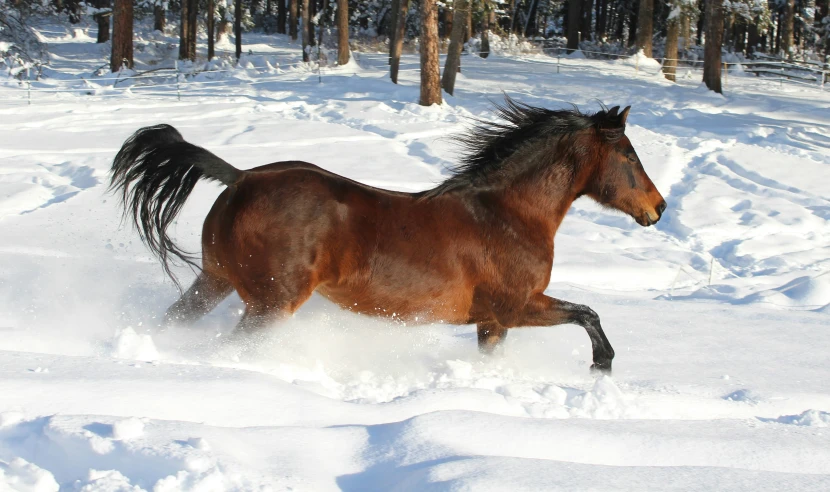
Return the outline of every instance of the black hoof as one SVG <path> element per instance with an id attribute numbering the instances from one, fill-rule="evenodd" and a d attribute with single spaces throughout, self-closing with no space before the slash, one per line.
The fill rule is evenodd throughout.
<path id="1" fill-rule="evenodd" d="M 612 374 L 612 369 L 611 360 L 604 361 L 599 361 L 592 364 L 590 368 L 591 372 L 595 374 L 610 375 Z"/>

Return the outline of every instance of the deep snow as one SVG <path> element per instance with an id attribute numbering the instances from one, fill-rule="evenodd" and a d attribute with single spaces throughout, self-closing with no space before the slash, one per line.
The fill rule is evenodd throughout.
<path id="1" fill-rule="evenodd" d="M 88 75 L 104 62 L 106 52 L 86 34 L 54 26 L 41 30 L 55 56 L 46 80 L 35 83 L 30 106 L 25 89 L 8 79 L 0 87 L 0 490 L 315 490 L 644 490 L 817 490 L 830 488 L 830 274 L 830 92 L 730 75 L 725 97 L 701 89 L 695 72 L 671 85 L 644 62 L 639 73 L 625 62 L 561 59 L 519 55 L 464 57 L 456 93 L 441 107 L 418 107 L 417 59 L 405 56 L 400 87 L 386 80 L 384 55 L 364 54 L 347 67 L 324 70 L 322 85 L 313 70 L 297 65 L 299 48 L 278 37 L 253 36 L 245 70 L 217 62 L 220 71 L 180 82 L 181 102 L 173 78 L 148 79 L 123 90 Z M 193 328 L 156 333 L 156 320 L 177 294 L 128 223 L 122 224 L 117 200 L 106 192 L 107 169 L 122 141 L 140 126 L 165 122 L 242 169 L 283 159 L 304 159 L 367 184 L 406 191 L 426 189 L 441 181 L 456 155 L 451 138 L 473 117 L 487 117 L 501 90 L 527 103 L 551 107 L 632 104 L 627 133 L 670 208 L 659 225 L 645 230 L 626 217 L 580 199 L 558 232 L 550 295 L 589 305 L 599 313 L 617 353 L 613 378 L 589 375 L 590 344 L 583 330 L 574 326 L 513 330 L 500 356 L 478 356 L 473 326 L 404 326 L 344 313 L 316 296 L 298 314 L 255 343 L 236 345 L 223 341 L 242 308 L 235 295 Z M 186 204 L 173 235 L 186 247 L 197 250 L 201 222 L 220 188 L 203 182 Z M 137 50 L 140 65 L 171 63 L 170 39 L 152 36 Z M 83 92 L 44 92 L 56 88 L 84 88 Z"/>

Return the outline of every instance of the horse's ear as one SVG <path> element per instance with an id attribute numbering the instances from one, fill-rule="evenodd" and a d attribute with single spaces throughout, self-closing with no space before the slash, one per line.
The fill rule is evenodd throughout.
<path id="1" fill-rule="evenodd" d="M 620 122 L 620 126 L 623 127 L 625 126 L 626 122 L 631 106 L 627 106 L 620 114 L 619 116 Z"/>
<path id="2" fill-rule="evenodd" d="M 620 106 L 617 106 L 613 107 L 607 111 L 607 116 L 612 119 L 616 117 L 619 110 Z"/>

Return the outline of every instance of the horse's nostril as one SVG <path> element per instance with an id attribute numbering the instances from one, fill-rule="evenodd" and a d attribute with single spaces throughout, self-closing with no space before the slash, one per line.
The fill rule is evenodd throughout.
<path id="1" fill-rule="evenodd" d="M 657 207 L 656 210 L 659 216 L 662 216 L 664 210 L 668 207 L 664 199 Z"/>

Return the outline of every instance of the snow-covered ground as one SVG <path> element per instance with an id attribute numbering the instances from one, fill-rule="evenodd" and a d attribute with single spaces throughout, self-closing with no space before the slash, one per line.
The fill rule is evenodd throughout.
<path id="1" fill-rule="evenodd" d="M 33 84 L 32 105 L 15 81 L 0 80 L 0 490 L 457 490 L 830 490 L 830 143 L 830 91 L 735 76 L 729 78 L 725 98 L 700 88 L 696 72 L 674 84 L 661 79 L 653 65 L 562 58 L 558 74 L 556 59 L 531 56 L 464 57 L 455 95 L 440 107 L 418 107 L 417 58 L 405 56 L 401 86 L 387 81 L 384 55 L 365 55 L 347 67 L 325 70 L 322 77 L 297 64 L 299 48 L 278 37 L 250 36 L 249 68 L 199 75 L 177 84 L 163 77 L 114 85 L 89 75 L 106 61 L 106 50 L 85 35 L 53 27 L 41 31 L 54 57 L 46 80 Z M 577 202 L 558 233 L 550 295 L 590 305 L 599 313 L 617 354 L 613 377 L 590 376 L 590 342 L 578 326 L 515 330 L 509 334 L 503 354 L 490 358 L 478 355 L 473 326 L 404 326 L 344 313 L 317 297 L 255 345 L 224 343 L 242 305 L 235 295 L 195 327 L 156 333 L 156 319 L 178 295 L 129 225 L 121 223 L 118 201 L 106 192 L 107 170 L 122 141 L 140 126 L 165 122 L 242 169 L 285 159 L 303 159 L 362 182 L 398 190 L 422 190 L 440 182 L 456 155 L 452 137 L 472 117 L 485 117 L 502 90 L 529 104 L 598 110 L 598 103 L 633 105 L 627 132 L 669 207 L 661 223 L 648 229 L 584 200 Z M 201 223 L 220 187 L 202 182 L 187 203 L 173 234 L 184 246 L 197 250 Z M 140 69 L 172 65 L 171 38 L 146 39 L 137 51 Z"/>

